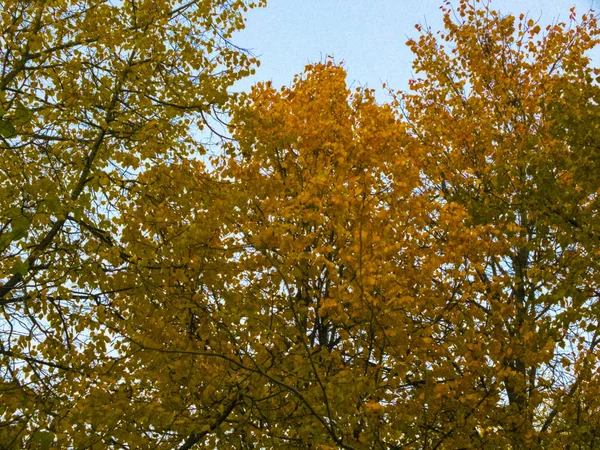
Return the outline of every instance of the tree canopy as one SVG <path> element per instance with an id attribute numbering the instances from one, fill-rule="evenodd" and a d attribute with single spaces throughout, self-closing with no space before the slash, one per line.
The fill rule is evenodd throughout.
<path id="1" fill-rule="evenodd" d="M 153 414 L 151 409 L 139 412 L 140 405 L 127 404 L 127 366 L 112 367 L 128 357 L 120 352 L 106 312 L 124 295 L 133 306 L 133 293 L 144 265 L 154 264 L 144 259 L 142 248 L 129 252 L 123 223 L 132 219 L 132 207 L 159 200 L 151 194 L 168 186 L 156 187 L 156 180 L 165 181 L 188 169 L 201 177 L 203 172 L 197 156 L 205 152 L 197 130 L 204 128 L 207 117 L 222 109 L 229 97 L 228 87 L 252 70 L 255 60 L 229 43 L 233 32 L 243 27 L 243 11 L 257 2 L 239 0 L 181 1 L 124 0 L 56 0 L 38 1 L 4 0 L 1 7 L 0 136 L 0 303 L 3 315 L 1 329 L 0 442 L 7 448 L 82 448 L 126 445 L 139 447 L 163 437 L 163 417 L 155 419 L 162 425 L 149 424 L 135 416 Z M 129 306 L 123 305 L 111 313 L 126 321 Z M 136 225 L 150 226 L 150 215 Z"/>
<path id="2" fill-rule="evenodd" d="M 0 448 L 230 448 L 453 449 L 476 448 L 597 448 L 600 439 L 599 286 L 600 242 L 598 179 L 600 132 L 598 71 L 586 56 L 600 36 L 595 16 L 571 13 L 570 21 L 542 28 L 528 17 L 506 16 L 474 0 L 443 4 L 444 31 L 418 27 L 420 37 L 410 41 L 416 74 L 407 93 L 390 90 L 390 101 L 378 103 L 373 90 L 347 87 L 345 67 L 328 60 L 307 66 L 288 88 L 259 83 L 246 93 L 234 95 L 227 90 L 258 62 L 228 41 L 243 24 L 243 11 L 263 2 L 225 1 L 26 2 L 5 0 L 2 18 L 0 233 Z M 217 156 L 207 157 L 200 131 L 225 110 L 230 132 Z"/>

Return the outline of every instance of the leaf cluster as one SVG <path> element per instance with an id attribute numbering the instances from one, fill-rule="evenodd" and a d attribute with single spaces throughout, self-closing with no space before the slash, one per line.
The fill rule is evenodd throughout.
<path id="1" fill-rule="evenodd" d="M 341 448 L 345 449 L 596 448 L 600 439 L 598 362 L 600 290 L 598 168 L 600 141 L 598 72 L 586 55 L 597 43 L 600 32 L 594 15 L 571 18 L 543 29 L 528 17 L 505 16 L 476 1 L 443 4 L 444 33 L 418 27 L 421 37 L 410 41 L 416 75 L 409 92 L 393 92 L 388 103 L 377 103 L 373 90 L 348 88 L 344 66 L 329 60 L 308 66 L 287 88 L 261 83 L 235 98 L 226 90 L 257 62 L 228 41 L 253 3 L 240 1 L 70 1 L 6 1 L 2 16 L 0 232 L 0 443 L 7 448 Z M 219 155 L 208 159 L 199 130 L 213 127 L 226 107 L 230 137 Z"/>

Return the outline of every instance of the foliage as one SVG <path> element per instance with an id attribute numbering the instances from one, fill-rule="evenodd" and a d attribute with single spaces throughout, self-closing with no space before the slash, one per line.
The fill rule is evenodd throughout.
<path id="1" fill-rule="evenodd" d="M 3 20 L 19 23 L 4 42 L 7 64 L 0 131 L 3 137 L 2 225 L 3 389 L 0 440 L 16 448 L 272 448 L 421 449 L 598 447 L 599 434 L 598 325 L 598 179 L 598 74 L 585 55 L 598 41 L 598 27 L 592 15 L 542 29 L 528 17 L 503 16 L 486 6 L 463 0 L 455 8 L 444 5 L 444 34 L 420 28 L 421 37 L 411 42 L 417 74 L 409 93 L 393 93 L 389 104 L 377 104 L 372 90 L 347 88 L 345 68 L 328 61 L 310 66 L 282 90 L 262 82 L 230 104 L 232 138 L 208 170 L 193 154 L 203 150 L 193 129 L 213 107 L 223 107 L 232 81 L 250 72 L 253 60 L 226 44 L 230 32 L 241 26 L 242 2 L 202 2 L 184 5 L 144 3 L 36 6 L 17 2 Z M 32 47 L 9 49 L 19 32 Z M 112 20 L 105 38 L 97 29 Z"/>
<path id="2" fill-rule="evenodd" d="M 243 26 L 242 14 L 252 3 L 241 0 L 179 1 L 123 0 L 55 0 L 37 1 L 5 0 L 0 14 L 1 38 L 0 117 L 0 303 L 3 315 L 0 329 L 2 385 L 0 392 L 0 441 L 5 448 L 89 447 L 107 445 L 115 438 L 103 431 L 121 419 L 107 419 L 111 408 L 101 389 L 114 393 L 124 382 L 109 369 L 117 354 L 106 326 L 101 324 L 117 292 L 125 292 L 135 286 L 119 282 L 120 274 L 138 271 L 135 254 L 124 251 L 120 243 L 124 206 L 148 197 L 145 171 L 168 175 L 179 165 L 188 165 L 204 151 L 196 131 L 205 126 L 205 117 L 220 109 L 228 98 L 227 89 L 238 79 L 250 73 L 255 60 L 228 43 L 233 32 Z M 151 431 L 137 428 L 129 445 L 138 446 L 150 438 Z M 95 409 L 86 412 L 76 405 L 79 397 L 95 396 Z"/>
<path id="3" fill-rule="evenodd" d="M 476 233 L 462 254 L 458 275 L 463 278 L 458 291 L 469 292 L 467 302 L 480 309 L 469 314 L 471 322 L 464 332 L 479 337 L 472 354 L 479 362 L 476 368 L 459 371 L 460 376 L 472 379 L 480 396 L 491 395 L 500 400 L 485 409 L 485 418 L 472 411 L 478 448 L 490 437 L 513 448 L 536 446 L 564 448 L 572 441 L 593 449 L 599 433 L 597 418 L 598 360 L 598 245 L 597 238 L 598 184 L 588 171 L 597 163 L 596 150 L 588 143 L 597 139 L 598 120 L 594 101 L 599 91 L 594 81 L 599 71 L 590 67 L 585 53 L 597 43 L 598 30 L 595 17 L 584 15 L 578 24 L 572 9 L 570 26 L 562 23 L 547 27 L 544 33 L 532 19 L 500 16 L 497 12 L 462 1 L 457 11 L 457 21 L 453 21 L 447 8 L 445 18 L 446 33 L 437 38 L 427 30 L 418 41 L 409 42 L 416 55 L 415 66 L 424 76 L 411 82 L 415 92 L 398 100 L 421 148 L 425 191 L 444 203 L 460 206 L 466 214 L 461 225 Z"/>

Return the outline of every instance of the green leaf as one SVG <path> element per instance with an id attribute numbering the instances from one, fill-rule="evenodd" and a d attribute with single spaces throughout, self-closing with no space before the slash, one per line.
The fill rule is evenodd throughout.
<path id="1" fill-rule="evenodd" d="M 0 119 L 0 135 L 1 135 L 5 138 L 11 138 L 15 136 L 16 136 L 17 132 L 14 126 L 11 121 L 4 119 Z"/>
<path id="2" fill-rule="evenodd" d="M 32 447 L 42 450 L 49 450 L 54 440 L 54 433 L 47 431 L 38 431 L 34 433 L 34 434 L 31 440 Z"/>
<path id="3" fill-rule="evenodd" d="M 11 270 L 12 274 L 19 274 L 23 276 L 27 275 L 28 269 L 29 267 L 27 262 L 20 261 L 16 261 Z"/>
<path id="4" fill-rule="evenodd" d="M 30 227 L 30 222 L 28 218 L 22 215 L 20 215 L 12 219 L 11 224 L 12 231 L 11 232 L 11 236 L 12 240 L 20 239 L 26 236 L 28 231 Z"/>
<path id="5" fill-rule="evenodd" d="M 20 102 L 18 102 L 17 105 L 13 120 L 14 124 L 19 125 L 23 125 L 28 124 L 31 120 L 33 115 L 31 111 Z"/>
<path id="6" fill-rule="evenodd" d="M 80 205 L 75 205 L 73 208 L 73 216 L 75 219 L 76 220 L 81 220 L 84 216 L 84 208 Z"/>
<path id="7" fill-rule="evenodd" d="M 63 212 L 63 208 L 60 199 L 55 195 L 50 195 L 46 200 L 47 205 L 48 207 L 48 211 L 53 214 L 59 214 Z"/>

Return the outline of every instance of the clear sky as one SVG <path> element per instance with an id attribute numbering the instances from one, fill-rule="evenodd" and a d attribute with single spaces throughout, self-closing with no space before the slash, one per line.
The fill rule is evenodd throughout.
<path id="1" fill-rule="evenodd" d="M 418 34 L 414 27 L 415 23 L 426 24 L 435 29 L 441 29 L 442 14 L 439 8 L 443 0 L 269 0 L 266 8 L 248 12 L 246 29 L 235 36 L 234 43 L 253 52 L 262 62 L 255 76 L 240 83 L 236 89 L 247 90 L 255 81 L 270 80 L 277 86 L 290 84 L 295 74 L 301 72 L 306 64 L 324 60 L 327 55 L 332 55 L 337 62 L 344 61 L 348 74 L 348 83 L 379 89 L 384 81 L 393 89 L 406 89 L 412 73 L 411 65 L 412 55 L 405 43 L 409 37 L 417 38 Z M 490 5 L 504 13 L 518 14 L 524 13 L 543 24 L 553 23 L 557 20 L 568 21 L 569 9 L 575 5 L 579 16 L 595 5 L 599 10 L 598 0 L 492 0 Z M 592 58 L 600 63 L 600 50 L 598 56 Z"/>

